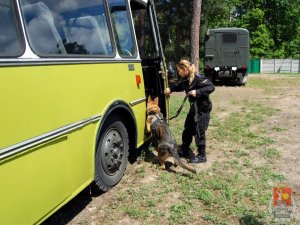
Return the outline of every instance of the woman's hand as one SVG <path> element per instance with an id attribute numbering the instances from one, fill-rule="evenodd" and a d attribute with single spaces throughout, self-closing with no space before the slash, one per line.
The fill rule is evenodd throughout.
<path id="1" fill-rule="evenodd" d="M 164 93 L 166 96 L 170 96 L 171 93 L 170 88 L 166 88 L 164 91 Z"/>
<path id="2" fill-rule="evenodd" d="M 188 92 L 188 96 L 196 97 L 196 90 L 190 90 L 192 91 Z"/>

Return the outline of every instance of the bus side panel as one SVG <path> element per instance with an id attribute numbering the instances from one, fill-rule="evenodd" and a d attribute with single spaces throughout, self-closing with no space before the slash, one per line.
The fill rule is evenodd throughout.
<path id="1" fill-rule="evenodd" d="M 129 103 L 146 97 L 143 82 L 137 86 L 135 76 L 142 73 L 140 64 L 135 64 L 135 71 L 128 71 L 128 63 L 113 63 L 108 64 L 55 65 L 43 66 L 12 67 L 0 68 L 1 73 L 0 80 L 1 127 L 0 152 L 8 147 L 96 115 L 102 115 L 104 110 L 115 100 L 119 99 Z M 98 125 L 96 121 L 34 148 L 0 161 L 0 175 L 1 179 L 0 192 L 1 203 L 0 208 L 0 224 L 31 224 L 43 220 L 87 186 L 94 179 L 94 162 L 95 140 Z M 138 127 L 138 143 L 142 144 L 145 137 L 145 101 L 132 107 Z"/>
<path id="2" fill-rule="evenodd" d="M 32 224 L 40 220 L 42 216 L 46 215 L 59 205 L 77 194 L 92 181 L 93 167 L 92 163 L 94 158 L 91 151 L 83 151 L 87 149 L 93 150 L 92 136 L 96 125 L 91 125 L 82 129 L 56 139 L 9 159 L 0 164 L 1 188 L 1 197 L 0 212 L 6 212 L 1 217 L 1 224 Z"/>
<path id="3" fill-rule="evenodd" d="M 4 129 L 0 129 L 0 136 L 5 138 L 0 138 L 0 149 L 7 147 L 20 142 L 54 130 L 67 125 L 98 114 L 114 99 L 119 99 L 129 103 L 145 97 L 145 93 L 143 81 L 138 85 L 136 83 L 136 75 L 142 76 L 141 65 L 135 64 L 135 71 L 128 71 L 128 63 L 115 63 L 113 64 L 92 64 L 70 65 L 42 66 L 12 67 L 0 68 L 1 73 L 0 80 L 0 103 L 1 111 L 0 124 Z M 145 124 L 145 115 L 139 117 Z M 139 137 L 140 142 L 144 137 Z M 145 107 L 145 104 L 141 103 L 140 104 Z M 146 114 L 144 110 L 141 114 Z M 138 107 L 136 105 L 133 110 Z"/>
<path id="4" fill-rule="evenodd" d="M 61 138 L 51 144 L 43 146 L 33 149 L 29 152 L 13 158 L 5 162 L 1 163 L 0 167 L 1 185 L 1 199 L 0 210 L 3 214 L 1 217 L 1 224 L 32 224 L 39 220 L 41 216 L 46 214 L 71 194 L 71 186 L 67 187 L 71 180 L 69 175 L 70 165 L 70 161 L 75 158 L 68 155 L 72 154 L 69 150 L 65 139 Z"/>

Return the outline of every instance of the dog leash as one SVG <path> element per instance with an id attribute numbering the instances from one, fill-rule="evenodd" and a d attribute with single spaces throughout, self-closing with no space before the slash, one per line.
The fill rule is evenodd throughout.
<path id="1" fill-rule="evenodd" d="M 181 105 L 174 116 L 168 119 L 171 120 L 175 118 L 178 117 L 178 116 L 182 110 L 183 107 L 187 99 L 188 95 L 185 95 L 184 99 Z"/>

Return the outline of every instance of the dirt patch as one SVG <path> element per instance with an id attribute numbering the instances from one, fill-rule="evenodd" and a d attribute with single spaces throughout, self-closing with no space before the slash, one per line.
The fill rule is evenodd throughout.
<path id="1" fill-rule="evenodd" d="M 296 218 L 300 219 L 300 169 L 299 165 L 300 159 L 300 99 L 299 85 L 295 87 L 287 87 L 277 88 L 276 95 L 269 98 L 269 103 L 280 110 L 272 120 L 268 120 L 267 123 L 270 128 L 277 129 L 282 129 L 282 133 L 281 131 L 280 134 L 275 133 L 271 133 L 269 136 L 276 140 L 276 144 L 274 144 L 274 148 L 278 149 L 280 153 L 280 159 L 275 161 L 274 169 L 282 174 L 286 177 L 286 181 L 284 183 L 288 186 L 292 188 L 294 200 L 296 204 Z"/>
<path id="2" fill-rule="evenodd" d="M 268 147 L 276 149 L 279 153 L 279 157 L 273 160 L 273 170 L 278 172 L 286 177 L 285 184 L 292 188 L 293 192 L 293 197 L 297 206 L 296 211 L 296 217 L 300 220 L 300 165 L 299 167 L 300 156 L 300 78 L 279 76 L 262 75 L 260 76 L 249 76 L 249 85 L 239 87 L 221 86 L 217 86 L 215 91 L 211 96 L 214 107 L 212 113 L 218 113 L 219 122 L 236 112 L 243 112 L 244 108 L 239 103 L 242 101 L 255 101 L 277 110 L 275 114 L 265 120 L 264 125 L 268 136 L 275 141 Z M 153 183 L 158 180 L 161 175 L 157 167 L 157 161 L 142 158 L 132 164 L 129 164 L 125 175 L 119 184 L 109 192 L 96 196 L 92 196 L 85 192 L 83 192 L 76 197 L 69 203 L 47 220 L 44 224 L 89 224 L 93 225 L 104 224 L 154 224 L 156 215 L 160 212 L 168 213 L 170 206 L 180 202 L 180 194 L 171 190 L 157 206 L 157 212 L 150 212 L 146 220 L 135 220 L 126 213 L 115 210 L 118 204 L 117 198 L 126 198 L 126 193 L 134 190 L 129 190 L 128 186 L 134 187 Z M 238 141 L 236 147 L 226 142 L 212 140 L 212 135 L 210 135 L 214 130 L 214 124 L 210 125 L 208 132 L 208 163 L 195 165 L 197 171 L 204 171 L 212 167 L 215 162 L 221 162 L 226 160 L 227 153 L 233 151 L 239 147 Z M 189 224 L 215 224 L 203 219 L 201 208 L 191 216 L 199 219 L 195 220 Z M 170 174 L 188 176 L 188 172 L 178 167 L 176 168 L 170 166 Z M 264 159 L 258 157 L 250 159 L 262 164 Z M 158 221 L 162 224 L 168 224 L 168 221 Z M 272 81 L 272 86 L 268 85 L 268 81 Z M 170 165 L 172 165 L 172 159 L 169 159 Z M 231 224 L 240 224 L 235 221 Z M 182 93 L 177 93 L 177 95 L 185 95 Z M 251 78 L 255 81 L 251 83 Z"/>

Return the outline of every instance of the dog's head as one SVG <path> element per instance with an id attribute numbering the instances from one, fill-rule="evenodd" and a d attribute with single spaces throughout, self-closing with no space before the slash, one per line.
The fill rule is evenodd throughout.
<path id="1" fill-rule="evenodd" d="M 156 97 L 153 101 L 149 95 L 148 99 L 147 106 L 147 115 L 146 126 L 147 132 L 151 133 L 151 126 L 153 119 L 156 115 L 160 113 L 160 109 L 158 105 L 158 97 Z"/>
<path id="2" fill-rule="evenodd" d="M 147 105 L 147 115 L 156 114 L 160 113 L 160 109 L 158 105 L 158 97 L 156 97 L 153 101 L 149 95 Z"/>

